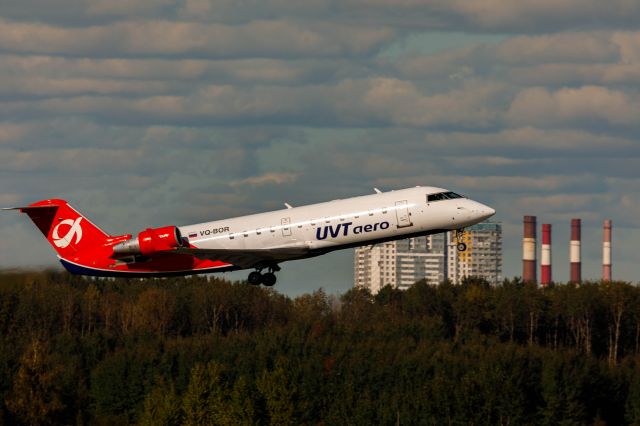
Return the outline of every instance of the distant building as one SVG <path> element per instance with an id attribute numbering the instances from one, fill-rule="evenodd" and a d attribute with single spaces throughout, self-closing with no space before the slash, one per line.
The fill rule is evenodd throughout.
<path id="1" fill-rule="evenodd" d="M 449 233 L 450 243 L 448 253 L 448 264 L 447 278 L 454 283 L 459 283 L 464 277 L 473 276 L 482 277 L 492 284 L 497 284 L 502 281 L 502 228 L 501 223 L 493 222 L 485 222 L 467 228 L 463 236 L 463 240 L 467 246 L 467 250 L 459 253 L 455 248 L 455 238 L 454 233 Z"/>
<path id="2" fill-rule="evenodd" d="M 355 252 L 354 271 L 354 286 L 366 287 L 375 295 L 385 284 L 395 288 L 406 289 L 418 281 L 426 278 L 429 283 L 439 283 L 447 279 L 457 284 L 466 276 L 480 276 L 494 284 L 502 281 L 502 228 L 500 223 L 486 222 L 469 227 L 463 235 L 463 240 L 467 245 L 467 251 L 457 252 L 454 232 L 413 238 L 357 248 Z"/>

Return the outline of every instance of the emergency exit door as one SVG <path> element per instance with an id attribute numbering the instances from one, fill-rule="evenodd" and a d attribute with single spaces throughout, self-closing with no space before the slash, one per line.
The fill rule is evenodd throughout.
<path id="1" fill-rule="evenodd" d="M 287 217 L 281 219 L 282 231 L 282 235 L 286 237 L 292 235 L 291 229 L 290 225 L 291 221 L 289 217 Z"/>
<path id="2" fill-rule="evenodd" d="M 405 227 L 412 226 L 408 205 L 407 199 L 402 201 L 398 201 L 395 203 L 396 209 L 397 227 L 400 228 Z"/>

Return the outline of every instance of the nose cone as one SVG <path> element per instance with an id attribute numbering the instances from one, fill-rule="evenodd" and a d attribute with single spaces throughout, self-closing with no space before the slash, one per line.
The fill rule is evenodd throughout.
<path id="1" fill-rule="evenodd" d="M 475 202 L 471 210 L 475 221 L 480 222 L 486 220 L 492 216 L 496 213 L 494 209 L 481 203 Z"/>
<path id="2" fill-rule="evenodd" d="M 479 212 L 482 216 L 482 220 L 488 219 L 496 213 L 495 209 L 492 208 L 488 206 L 483 205 Z"/>

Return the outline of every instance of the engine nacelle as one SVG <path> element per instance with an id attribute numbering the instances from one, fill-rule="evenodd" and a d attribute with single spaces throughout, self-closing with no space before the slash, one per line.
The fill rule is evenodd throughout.
<path id="1" fill-rule="evenodd" d="M 150 228 L 139 233 L 137 237 L 124 241 L 113 246 L 113 253 L 117 255 L 150 255 L 158 251 L 170 250 L 178 247 L 182 247 L 184 243 L 180 232 L 178 228 L 174 226 L 168 226 L 154 229 Z"/>

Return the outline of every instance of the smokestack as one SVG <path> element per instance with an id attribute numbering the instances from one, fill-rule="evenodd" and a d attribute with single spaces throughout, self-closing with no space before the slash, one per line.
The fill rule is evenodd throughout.
<path id="1" fill-rule="evenodd" d="M 581 219 L 571 219 L 571 230 L 570 253 L 570 282 L 581 283 Z"/>
<path id="2" fill-rule="evenodd" d="M 612 275 L 611 249 L 612 231 L 612 220 L 604 220 L 603 233 L 603 260 L 602 281 L 611 281 Z"/>
<path id="3" fill-rule="evenodd" d="M 551 257 L 551 238 L 552 228 L 551 224 L 542 224 L 542 234 L 541 257 L 541 277 L 540 284 L 543 286 L 550 284 L 552 280 Z"/>
<path id="4" fill-rule="evenodd" d="M 522 277 L 524 282 L 536 282 L 536 216 L 524 216 L 523 256 L 523 273 Z"/>

